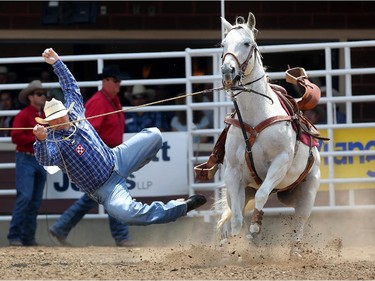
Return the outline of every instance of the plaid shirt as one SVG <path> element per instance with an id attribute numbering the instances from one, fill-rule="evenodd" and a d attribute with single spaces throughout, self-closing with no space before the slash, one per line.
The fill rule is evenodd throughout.
<path id="1" fill-rule="evenodd" d="M 59 130 L 48 130 L 48 135 L 46 140 L 42 141 L 37 140 L 34 144 L 34 149 L 36 157 L 41 165 L 48 166 L 57 166 L 68 175 L 71 180 L 84 192 L 90 193 L 96 190 L 108 179 L 112 172 L 114 165 L 114 155 L 112 151 L 101 139 L 90 123 L 86 119 L 74 124 L 78 127 L 74 133 L 75 128 L 71 127 L 69 131 Z M 55 73 L 59 77 L 59 82 L 64 94 L 66 108 L 74 101 L 75 103 L 73 108 L 69 113 L 70 120 L 76 120 L 84 118 L 84 105 L 80 90 L 73 76 L 65 64 L 60 60 L 52 65 Z"/>

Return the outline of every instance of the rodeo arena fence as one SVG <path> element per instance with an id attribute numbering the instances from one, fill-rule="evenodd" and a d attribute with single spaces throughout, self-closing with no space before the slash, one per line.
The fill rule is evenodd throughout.
<path id="1" fill-rule="evenodd" d="M 359 204 L 356 199 L 356 190 L 375 190 L 375 118 L 369 122 L 353 123 L 352 104 L 360 102 L 375 102 L 375 93 L 371 95 L 352 95 L 352 77 L 358 75 L 368 75 L 375 74 L 375 67 L 351 68 L 351 51 L 356 48 L 375 47 L 375 41 L 358 41 L 354 42 L 340 42 L 259 46 L 260 54 L 309 51 L 324 51 L 325 68 L 318 70 L 305 69 L 310 78 L 323 78 L 326 82 L 327 94 L 321 98 L 320 104 L 326 104 L 327 112 L 327 124 L 317 126 L 322 135 L 327 137 L 331 140 L 320 144 L 322 179 L 320 192 L 324 192 L 326 200 L 314 207 L 313 211 L 341 210 L 367 208 L 374 208 L 375 204 Z M 130 110 L 139 111 L 187 111 L 187 132 L 163 132 L 163 137 L 169 142 L 163 148 L 158 162 L 147 165 L 128 180 L 132 195 L 137 197 L 191 195 L 197 192 L 211 192 L 213 200 L 217 200 L 222 196 L 224 167 L 220 168 L 212 181 L 204 183 L 195 181 L 194 166 L 207 161 L 215 143 L 224 126 L 224 119 L 227 113 L 232 111 L 233 105 L 228 94 L 221 90 L 213 93 L 212 101 L 194 102 L 191 95 L 187 95 L 185 105 L 152 105 L 138 108 L 124 107 L 124 111 Z M 130 80 L 122 80 L 122 86 L 145 85 L 185 85 L 186 94 L 193 93 L 194 84 L 211 84 L 213 89 L 221 87 L 221 48 L 209 48 L 207 49 L 187 49 L 184 51 L 168 52 L 106 54 L 91 55 L 61 56 L 63 62 L 96 62 L 97 72 L 101 73 L 106 61 L 144 60 L 173 58 L 185 60 L 185 77 L 173 78 Z M 82 195 L 76 188 L 58 189 L 63 179 L 62 174 L 48 175 L 45 198 L 78 198 Z M 213 115 L 213 124 L 211 129 L 193 129 L 193 110 L 210 110 Z M 193 76 L 192 60 L 196 57 L 207 57 L 212 65 L 212 75 Z M 0 58 L 0 65 L 4 64 L 37 63 L 44 64 L 43 58 L 39 57 Z M 188 216 L 202 216 L 207 223 L 212 216 L 220 214 L 221 210 L 217 206 L 207 210 L 190 212 Z M 347 123 L 337 124 L 334 117 L 337 103 L 344 107 Z M 0 150 L 15 150 L 10 137 L 0 137 Z M 19 90 L 25 88 L 29 83 L 20 83 L 16 84 L 0 84 L 0 90 Z M 278 206 L 265 208 L 265 214 L 292 212 L 293 209 Z M 339 96 L 332 94 L 332 80 L 338 78 L 342 87 Z M 101 81 L 78 81 L 79 87 L 101 87 Z M 208 136 L 213 138 L 213 143 L 194 143 L 193 138 L 198 136 Z M 339 50 L 340 58 L 339 67 L 333 69 L 332 64 L 333 50 Z M 16 195 L 15 186 L 10 185 L 8 189 L 0 189 L 0 196 Z M 97 214 L 88 214 L 85 218 L 107 218 L 104 209 L 100 206 Z M 271 80 L 284 80 L 285 72 L 268 72 Z M 337 190 L 346 191 L 347 204 L 337 202 Z M 0 116 L 15 116 L 19 110 L 0 110 Z M 0 169 L 15 169 L 15 163 L 6 163 L 0 162 Z M 59 88 L 59 83 L 42 83 L 47 88 Z M 0 220 L 10 220 L 11 216 L 3 215 Z M 59 215 L 47 215 L 51 218 Z M 125 139 L 129 137 L 125 134 Z"/>

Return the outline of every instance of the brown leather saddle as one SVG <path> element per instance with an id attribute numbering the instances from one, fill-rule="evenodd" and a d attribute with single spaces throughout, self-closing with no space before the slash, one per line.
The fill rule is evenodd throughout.
<path id="1" fill-rule="evenodd" d="M 326 140 L 328 139 L 320 136 L 319 132 L 311 122 L 303 116 L 301 110 L 313 109 L 318 103 L 320 99 L 320 89 L 314 84 L 309 81 L 304 68 L 293 68 L 286 71 L 286 81 L 293 84 L 298 85 L 302 89 L 304 93 L 301 98 L 295 99 L 286 93 L 285 88 L 274 84 L 269 84 L 275 93 L 276 93 L 288 116 L 275 116 L 263 121 L 254 128 L 246 124 L 244 125 L 249 136 L 250 145 L 254 144 L 257 133 L 276 122 L 285 121 L 291 121 L 297 134 L 297 139 L 312 147 L 316 144 L 315 138 Z M 234 117 L 236 113 L 232 111 L 225 119 L 226 126 L 220 135 L 207 162 L 194 167 L 196 181 L 208 181 L 213 178 L 218 168 L 218 164 L 222 164 L 224 159 L 225 151 L 225 145 L 227 133 L 231 125 L 239 127 L 239 121 Z M 299 178 L 298 183 L 303 180 L 309 169 L 312 166 L 314 159 L 310 156 L 305 171 Z M 249 159 L 246 158 L 250 171 L 258 184 L 262 182 L 256 175 L 255 168 L 249 164 Z"/>
<path id="2" fill-rule="evenodd" d="M 319 101 L 321 96 L 321 92 L 319 87 L 313 83 L 309 81 L 309 80 L 304 68 L 298 67 L 294 68 L 291 68 L 286 71 L 286 81 L 294 85 L 297 85 L 304 94 L 299 98 L 295 99 L 298 105 L 299 110 L 308 110 L 312 109 L 317 105 Z M 285 93 L 286 97 L 288 95 Z"/>

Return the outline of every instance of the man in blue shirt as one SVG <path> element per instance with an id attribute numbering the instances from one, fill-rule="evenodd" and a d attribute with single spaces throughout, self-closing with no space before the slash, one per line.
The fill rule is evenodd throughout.
<path id="1" fill-rule="evenodd" d="M 134 112 L 125 112 L 125 133 L 136 133 L 140 132 L 144 128 L 152 127 L 156 127 L 162 131 L 170 131 L 170 125 L 165 112 L 152 112 L 148 111 L 144 112 L 140 111 Z M 154 101 L 155 91 L 152 89 L 148 89 L 141 85 L 134 85 L 132 91 L 133 92 L 127 92 L 125 95 L 131 106 L 137 107 L 138 106 Z"/>
<path id="2" fill-rule="evenodd" d="M 171 200 L 165 204 L 159 201 L 154 201 L 150 205 L 135 201 L 131 196 L 126 185 L 126 177 L 141 168 L 151 160 L 162 146 L 162 139 L 160 131 L 156 128 L 147 128 L 115 148 L 110 148 L 104 143 L 90 123 L 85 119 L 83 99 L 78 86 L 74 77 L 53 49 L 49 48 L 44 51 L 42 55 L 45 61 L 52 66 L 55 73 L 59 77 L 59 82 L 64 94 L 65 102 L 70 107 L 66 108 L 61 102 L 54 99 L 46 103 L 44 110 L 46 118 L 34 118 L 38 123 L 50 126 L 47 128 L 41 125 L 34 126 L 33 132 L 37 139 L 34 145 L 35 156 L 40 164 L 44 166 L 58 166 L 82 191 L 86 193 L 94 200 L 103 205 L 109 214 L 123 223 L 137 225 L 144 225 L 171 222 L 206 203 L 206 198 L 202 195 L 194 195 L 185 200 L 181 199 Z"/>

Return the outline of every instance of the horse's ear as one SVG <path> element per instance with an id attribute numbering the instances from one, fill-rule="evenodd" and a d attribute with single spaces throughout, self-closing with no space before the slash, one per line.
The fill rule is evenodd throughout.
<path id="1" fill-rule="evenodd" d="M 232 26 L 225 18 L 221 17 L 221 21 L 224 28 L 224 37 L 226 36 L 228 32 L 232 29 Z"/>
<path id="2" fill-rule="evenodd" d="M 255 28 L 256 22 L 255 17 L 253 13 L 249 12 L 249 14 L 247 24 L 251 31 L 252 29 L 254 36 L 255 40 L 256 38 L 258 33 L 258 29 Z"/>
<path id="3" fill-rule="evenodd" d="M 247 23 L 250 29 L 253 30 L 255 29 L 256 22 L 255 17 L 253 13 L 249 12 L 248 20 Z"/>

